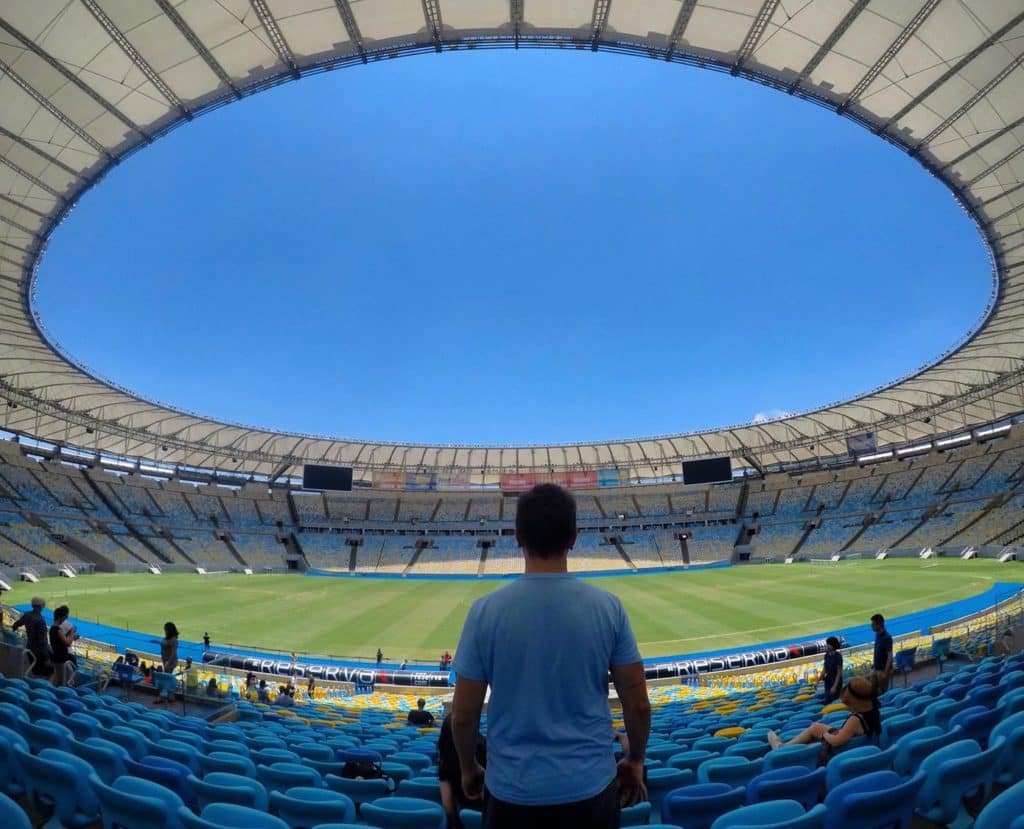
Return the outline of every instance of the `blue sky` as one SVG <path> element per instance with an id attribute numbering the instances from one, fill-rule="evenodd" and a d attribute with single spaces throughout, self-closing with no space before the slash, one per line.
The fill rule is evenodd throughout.
<path id="1" fill-rule="evenodd" d="M 74 358 L 139 393 L 192 411 L 255 425 L 346 437 L 433 442 L 554 442 L 662 434 L 746 422 L 760 413 L 803 410 L 874 388 L 933 359 L 976 323 L 991 290 L 987 258 L 974 226 L 944 188 L 903 153 L 826 110 L 726 75 L 618 55 L 523 50 L 418 56 L 306 78 L 213 112 L 172 133 L 112 171 L 55 233 L 39 274 L 37 307 L 48 330 Z"/>

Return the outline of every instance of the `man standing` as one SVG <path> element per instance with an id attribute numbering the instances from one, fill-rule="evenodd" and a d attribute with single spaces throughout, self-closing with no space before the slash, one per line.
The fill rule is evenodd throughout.
<path id="1" fill-rule="evenodd" d="M 576 542 L 576 504 L 569 491 L 544 483 L 519 497 L 516 519 L 516 540 L 525 555 L 526 574 L 511 584 L 476 601 L 468 614 L 453 664 L 457 675 L 452 712 L 452 726 L 465 795 L 472 801 L 484 796 L 484 826 L 488 829 L 566 827 L 577 829 L 612 829 L 619 826 L 620 807 L 644 800 L 643 763 L 650 727 L 650 707 L 641 657 L 627 616 L 618 598 L 568 574 L 567 555 Z M 630 750 L 616 766 L 611 739 L 612 720 L 608 702 L 609 669 L 622 705 Z M 488 757 L 486 773 L 476 760 L 477 731 L 487 686 L 491 692 L 488 710 Z"/>
<path id="2" fill-rule="evenodd" d="M 34 657 L 33 673 L 38 676 L 48 677 L 52 674 L 51 655 L 48 637 L 48 626 L 42 614 L 46 602 L 43 598 L 36 596 L 31 599 L 31 610 L 23 614 L 12 626 L 12 631 L 24 626 L 26 630 L 26 648 Z"/>
<path id="3" fill-rule="evenodd" d="M 884 617 L 880 614 L 876 614 L 871 617 L 871 625 L 875 635 L 873 662 L 873 668 L 878 694 L 884 693 L 888 689 L 893 670 L 893 640 L 885 628 Z"/>
<path id="4" fill-rule="evenodd" d="M 203 637 L 204 650 L 209 652 L 210 646 L 210 637 L 208 632 L 204 632 Z"/>

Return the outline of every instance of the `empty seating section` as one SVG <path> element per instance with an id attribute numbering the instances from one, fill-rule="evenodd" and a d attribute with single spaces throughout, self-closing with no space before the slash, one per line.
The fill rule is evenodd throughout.
<path id="1" fill-rule="evenodd" d="M 280 568 L 284 566 L 284 548 L 275 534 L 261 533 L 240 533 L 236 532 L 231 535 L 235 547 L 244 560 L 255 570 L 264 570 L 268 568 Z"/>
<path id="2" fill-rule="evenodd" d="M 448 574 L 477 574 L 481 550 L 477 545 L 477 539 L 474 535 L 464 537 L 448 537 L 437 539 L 435 546 L 422 549 L 412 572 Z"/>
<path id="3" fill-rule="evenodd" d="M 151 515 L 159 512 L 156 504 L 144 488 L 115 481 L 106 480 L 109 476 L 103 475 L 104 479 L 96 483 L 113 505 L 114 509 L 132 515 Z"/>
<path id="4" fill-rule="evenodd" d="M 430 521 L 439 501 L 438 496 L 419 496 L 408 493 L 401 496 L 398 517 L 399 522 L 415 521 L 424 523 Z"/>
<path id="5" fill-rule="evenodd" d="M 205 525 L 210 522 L 206 516 L 196 514 L 186 500 L 184 493 L 171 489 L 160 489 L 154 488 L 147 491 L 148 496 L 157 504 L 157 512 L 150 511 L 152 515 L 160 515 L 162 525 L 181 528 Z M 125 484 L 126 489 L 132 486 Z"/>
<path id="6" fill-rule="evenodd" d="M 297 536 L 298 540 L 306 559 L 312 567 L 333 570 L 348 570 L 350 548 L 345 542 L 346 536 L 337 533 L 325 532 L 303 532 Z"/>
<path id="7" fill-rule="evenodd" d="M 634 517 L 638 515 L 638 511 L 636 505 L 629 495 L 602 495 L 598 497 L 599 504 L 603 508 L 605 516 L 612 519 L 616 519 L 620 515 L 627 517 Z"/>
<path id="8" fill-rule="evenodd" d="M 37 478 L 62 506 L 89 512 L 96 510 L 95 495 L 87 493 L 88 485 L 82 477 L 82 473 L 78 469 L 57 463 L 40 464 L 40 472 Z"/>
<path id="9" fill-rule="evenodd" d="M 752 543 L 753 552 L 760 556 L 764 555 L 785 556 L 791 554 L 804 531 L 804 523 L 791 523 L 789 524 L 763 524 L 754 536 Z"/>
<path id="10" fill-rule="evenodd" d="M 901 542 L 901 546 L 908 547 L 921 547 L 944 544 L 951 536 L 955 535 L 958 529 L 977 518 L 983 511 L 976 502 L 949 503 L 936 514 L 930 516 L 928 520 Z"/>
<path id="11" fill-rule="evenodd" d="M 371 572 L 375 571 L 380 560 L 385 540 L 382 536 L 367 536 L 362 539 L 363 543 L 357 547 L 357 552 L 355 570 L 358 572 Z"/>
<path id="12" fill-rule="evenodd" d="M 586 520 L 593 519 L 601 519 L 603 515 L 598 504 L 596 497 L 589 493 L 577 493 L 576 497 L 577 505 L 577 515 L 578 519 Z"/>
<path id="13" fill-rule="evenodd" d="M 329 518 L 332 522 L 357 521 L 365 520 L 368 509 L 367 499 L 346 497 L 339 494 L 325 495 L 326 508 Z M 300 521 L 302 516 L 300 512 Z"/>
<path id="14" fill-rule="evenodd" d="M 328 520 L 323 496 L 319 493 L 295 494 L 292 499 L 300 522 L 304 524 L 326 524 Z"/>
<path id="15" fill-rule="evenodd" d="M 445 495 L 441 500 L 433 520 L 438 523 L 463 522 L 467 520 L 467 511 L 469 507 L 469 501 L 468 497 L 450 496 Z"/>
<path id="16" fill-rule="evenodd" d="M 815 514 L 822 508 L 829 510 L 833 510 L 837 508 L 848 486 L 848 481 L 835 481 L 827 484 L 820 484 L 815 487 L 805 506 L 805 512 Z"/>
<path id="17" fill-rule="evenodd" d="M 272 493 L 269 499 L 263 499 L 256 502 L 257 508 L 261 514 L 264 525 L 275 526 L 279 524 L 292 525 L 292 520 L 287 502 L 288 494 L 279 490 Z"/>
<path id="18" fill-rule="evenodd" d="M 0 534 L 19 549 L 11 551 L 22 556 L 22 560 L 31 561 L 33 555 L 42 561 L 54 563 L 68 561 L 72 556 L 44 530 L 31 524 L 21 516 L 13 513 L 4 513 L 0 519 L 6 524 L 0 526 Z"/>
<path id="19" fill-rule="evenodd" d="M 472 495 L 467 517 L 470 522 L 489 521 L 495 521 L 499 520 L 502 507 L 502 500 L 496 496 Z M 505 516 L 514 516 L 515 498 L 505 499 L 506 512 Z"/>
<path id="20" fill-rule="evenodd" d="M 502 535 L 496 545 L 490 549 L 485 567 L 485 574 L 504 575 L 524 572 L 525 566 L 523 555 L 516 545 L 514 539 Z"/>
<path id="21" fill-rule="evenodd" d="M 691 563 L 703 563 L 727 560 L 731 558 L 738 533 L 738 527 L 733 524 L 691 527 L 685 531 L 690 535 L 687 544 L 690 556 Z M 678 541 L 673 549 L 678 560 Z M 668 561 L 668 555 L 663 553 L 663 557 Z"/>
<path id="22" fill-rule="evenodd" d="M 774 514 L 775 519 L 781 521 L 795 519 L 802 516 L 806 511 L 811 497 L 811 487 L 797 486 L 782 490 L 775 505 Z"/>
<path id="23" fill-rule="evenodd" d="M 943 500 L 937 493 L 950 478 L 954 470 L 953 465 L 945 463 L 937 463 L 925 467 L 911 488 L 904 496 L 904 501 L 908 504 L 932 503 Z"/>
<path id="24" fill-rule="evenodd" d="M 624 569 L 627 565 L 616 547 L 612 544 L 607 542 L 601 533 L 585 532 L 578 535 L 577 542 L 569 557 L 569 571 L 618 570 Z"/>
<path id="25" fill-rule="evenodd" d="M 175 543 L 195 564 L 209 571 L 227 571 L 233 569 L 238 569 L 239 564 L 223 541 L 219 539 L 210 531 L 193 530 L 189 531 L 179 531 L 175 536 Z"/>
<path id="26" fill-rule="evenodd" d="M 417 536 L 402 536 L 393 535 L 385 537 L 376 569 L 378 573 L 401 573 L 407 568 L 416 552 Z"/>
<path id="27" fill-rule="evenodd" d="M 637 568 L 661 567 L 665 565 L 658 542 L 653 532 L 645 532 L 643 533 L 625 533 L 621 535 L 623 549 Z M 675 563 L 679 563 L 677 555 Z"/>
<path id="28" fill-rule="evenodd" d="M 1001 507 L 988 511 L 975 523 L 960 532 L 951 541 L 958 545 L 981 545 L 986 544 L 1019 523 L 1024 519 L 1024 493 L 1012 497 Z"/>
<path id="29" fill-rule="evenodd" d="M 228 520 L 231 525 L 238 528 L 254 528 L 260 526 L 262 521 L 255 502 L 251 498 L 236 496 L 225 496 L 222 500 L 228 516 Z"/>
<path id="30" fill-rule="evenodd" d="M 136 554 L 133 548 L 124 545 L 111 535 L 101 530 L 93 529 L 83 524 L 74 530 L 76 540 L 89 549 L 111 561 L 116 565 L 118 570 L 125 570 L 142 569 L 153 556 Z"/>
<path id="31" fill-rule="evenodd" d="M 762 484 L 750 484 L 751 488 L 749 493 L 745 511 L 747 516 L 751 517 L 758 516 L 762 517 L 774 515 L 775 503 L 779 495 L 779 490 L 765 490 Z"/>
<path id="32" fill-rule="evenodd" d="M 398 501 L 397 497 L 378 496 L 369 499 L 369 506 L 368 521 L 387 523 L 393 522 L 396 518 L 398 507 Z"/>
<path id="33" fill-rule="evenodd" d="M 708 496 L 706 491 L 697 491 L 695 492 L 674 492 L 670 494 L 673 514 L 686 516 L 691 515 L 702 515 L 707 512 L 707 506 Z"/>
<path id="34" fill-rule="evenodd" d="M 207 521 L 220 525 L 226 522 L 228 517 L 219 498 L 197 491 L 184 494 L 186 499 L 196 517 L 203 521 Z"/>
<path id="35" fill-rule="evenodd" d="M 741 486 L 734 485 L 723 485 L 712 487 L 709 493 L 707 511 L 712 518 L 736 517 Z"/>
<path id="36" fill-rule="evenodd" d="M 839 505 L 840 510 L 844 513 L 853 514 L 866 512 L 878 507 L 872 503 L 873 497 L 882 483 L 883 477 L 870 476 L 856 477 L 850 482 L 843 498 Z"/>
<path id="37" fill-rule="evenodd" d="M 890 512 L 886 512 L 882 519 L 868 527 L 858 539 L 855 545 L 857 549 L 870 551 L 893 546 L 902 538 L 908 534 L 922 518 L 925 511 L 920 509 L 910 509 Z"/>
<path id="38" fill-rule="evenodd" d="M 798 552 L 814 557 L 823 557 L 830 556 L 843 550 L 861 528 L 861 520 L 856 518 L 833 518 L 823 520 L 819 526 L 812 532 Z"/>
<path id="39" fill-rule="evenodd" d="M 638 505 L 643 516 L 650 517 L 662 517 L 670 514 L 668 497 L 667 493 L 657 494 L 644 494 L 642 492 L 633 497 Z"/>

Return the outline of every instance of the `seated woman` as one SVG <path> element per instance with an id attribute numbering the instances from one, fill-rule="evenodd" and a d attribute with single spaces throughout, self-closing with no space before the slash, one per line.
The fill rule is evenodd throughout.
<path id="1" fill-rule="evenodd" d="M 838 699 L 852 712 L 841 728 L 835 728 L 821 722 L 815 723 L 809 726 L 797 736 L 784 743 L 774 731 L 768 733 L 768 741 L 774 749 L 789 745 L 808 744 L 819 742 L 823 743 L 823 756 L 827 757 L 831 751 L 846 744 L 850 740 L 858 736 L 865 736 L 874 740 L 881 734 L 881 720 L 875 684 L 867 677 L 854 677 L 842 689 Z"/>

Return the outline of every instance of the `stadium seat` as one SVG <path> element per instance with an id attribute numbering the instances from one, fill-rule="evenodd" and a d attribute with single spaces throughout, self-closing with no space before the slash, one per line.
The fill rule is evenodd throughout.
<path id="1" fill-rule="evenodd" d="M 126 760 L 130 758 L 126 749 L 117 744 L 99 737 L 91 737 L 83 742 L 74 742 L 71 749 L 75 755 L 80 757 L 90 764 L 95 774 L 108 785 L 118 778 L 126 773 Z"/>
<path id="2" fill-rule="evenodd" d="M 283 792 L 273 792 L 270 797 L 270 803 L 275 813 L 293 829 L 303 829 L 324 823 L 340 822 L 345 823 L 355 823 L 357 818 L 355 804 L 348 796 L 331 790 L 305 787 L 296 787 Z"/>
<path id="3" fill-rule="evenodd" d="M 896 746 L 892 746 L 884 751 L 874 746 L 864 746 L 833 757 L 826 766 L 826 787 L 829 791 L 844 782 L 870 772 L 892 770 L 893 762 L 896 752 Z"/>
<path id="4" fill-rule="evenodd" d="M 718 817 L 745 804 L 745 791 L 741 788 L 735 788 L 723 783 L 706 783 L 687 786 L 672 791 L 667 794 L 662 805 L 663 820 L 667 823 L 690 829 L 709 829 Z"/>
<path id="5" fill-rule="evenodd" d="M 332 790 L 347 795 L 359 808 L 364 803 L 388 796 L 392 792 L 387 780 L 381 779 L 366 780 L 345 778 L 335 775 L 327 775 L 324 779 L 326 786 Z"/>
<path id="6" fill-rule="evenodd" d="M 698 781 L 702 783 L 722 782 L 734 786 L 742 787 L 764 770 L 764 764 L 762 760 L 750 761 L 740 757 L 729 757 L 723 756 L 706 761 L 700 766 L 697 773 Z"/>
<path id="7" fill-rule="evenodd" d="M 705 751 L 695 751 L 694 750 L 681 752 L 671 756 L 668 761 L 668 766 L 683 770 L 690 770 L 695 773 L 702 763 L 720 755 L 713 752 Z"/>
<path id="8" fill-rule="evenodd" d="M 884 718 L 882 724 L 882 730 L 879 742 L 880 747 L 884 749 L 893 744 L 906 734 L 910 733 L 926 726 L 926 715 L 922 713 L 917 715 L 899 714 Z"/>
<path id="9" fill-rule="evenodd" d="M 266 789 L 257 781 L 245 776 L 223 772 L 211 772 L 202 779 L 190 777 L 189 782 L 196 796 L 198 807 L 201 811 L 208 804 L 217 802 L 231 803 L 261 810 L 267 810 L 269 802 Z"/>
<path id="10" fill-rule="evenodd" d="M 285 763 L 300 764 L 302 757 L 293 751 L 281 748 L 264 748 L 252 752 L 251 758 L 256 765 L 270 766 L 276 763 Z"/>
<path id="11" fill-rule="evenodd" d="M 897 651 L 894 655 L 894 667 L 896 672 L 902 674 L 904 678 L 904 687 L 906 687 L 909 674 L 914 671 L 916 661 L 917 647 L 913 647 Z"/>
<path id="12" fill-rule="evenodd" d="M 739 756 L 749 760 L 756 760 L 766 756 L 770 753 L 775 754 L 779 752 L 772 752 L 771 746 L 765 741 L 741 740 L 726 748 L 722 756 Z"/>
<path id="13" fill-rule="evenodd" d="M 1021 781 L 1002 792 L 992 799 L 979 813 L 974 824 L 974 829 L 1024 829 L 1024 781 Z"/>
<path id="14" fill-rule="evenodd" d="M 268 793 L 283 791 L 296 787 L 302 787 L 323 788 L 323 781 L 319 773 L 312 769 L 297 763 L 279 762 L 270 766 L 258 765 L 256 769 L 256 776 L 265 787 Z"/>
<path id="15" fill-rule="evenodd" d="M 662 806 L 663 801 L 668 792 L 693 783 L 696 777 L 692 770 L 683 770 L 671 767 L 663 767 L 649 770 L 646 783 L 651 810 L 654 819 L 663 819 Z"/>
<path id="16" fill-rule="evenodd" d="M 987 747 L 990 732 L 1002 720 L 999 712 L 988 708 L 982 705 L 975 705 L 960 712 L 950 719 L 949 725 L 950 729 L 959 727 L 963 738 L 974 740 L 983 748 Z"/>
<path id="17" fill-rule="evenodd" d="M 176 761 L 187 767 L 194 774 L 200 773 L 199 752 L 191 746 L 178 740 L 167 739 L 158 741 L 150 745 L 151 756 L 165 757 Z"/>
<path id="18" fill-rule="evenodd" d="M 191 808 L 195 806 L 195 794 L 189 783 L 190 771 L 187 767 L 168 758 L 156 756 L 145 756 L 141 761 L 127 760 L 125 764 L 128 776 L 144 780 L 161 785 L 177 795 L 185 804 Z"/>
<path id="19" fill-rule="evenodd" d="M 332 762 L 336 761 L 335 752 L 328 746 L 315 743 L 301 743 L 292 746 L 291 750 L 301 759 L 310 759 L 321 762 Z"/>
<path id="20" fill-rule="evenodd" d="M 32 829 L 32 826 L 26 814 L 17 803 L 5 794 L 0 793 L 0 825 L 7 829 Z"/>
<path id="21" fill-rule="evenodd" d="M 249 759 L 239 754 L 216 751 L 208 755 L 200 755 L 198 759 L 201 772 L 204 776 L 211 772 L 226 772 L 256 778 L 256 765 Z"/>
<path id="22" fill-rule="evenodd" d="M 53 748 L 65 751 L 70 749 L 71 742 L 74 738 L 70 730 L 61 724 L 50 720 L 43 720 L 36 722 L 26 722 L 22 723 L 19 730 L 26 740 L 32 752 L 36 754 L 46 748 Z"/>
<path id="23" fill-rule="evenodd" d="M 64 723 L 72 733 L 75 739 L 80 741 L 84 741 L 91 737 L 100 737 L 101 725 L 93 716 L 78 712 L 71 714 L 64 719 Z"/>
<path id="24" fill-rule="evenodd" d="M 288 825 L 279 818 L 264 812 L 234 804 L 222 803 L 213 803 L 206 807 L 199 817 L 184 807 L 178 808 L 178 818 L 183 829 L 288 829 Z"/>
<path id="25" fill-rule="evenodd" d="M 440 784 L 438 779 L 426 777 L 413 777 L 399 783 L 397 787 L 397 793 L 404 798 L 429 800 L 441 804 Z"/>
<path id="26" fill-rule="evenodd" d="M 869 773 L 843 783 L 828 793 L 824 801 L 826 809 L 825 829 L 845 829 L 854 825 L 860 829 L 889 829 L 893 824 L 908 827 L 913 813 L 915 798 L 925 779 L 923 773 L 905 781 L 894 772 L 880 771 Z"/>
<path id="27" fill-rule="evenodd" d="M 0 725 L 0 792 L 11 797 L 18 798 L 25 794 L 24 775 L 18 758 L 21 753 L 29 753 L 29 745 L 22 735 Z"/>
<path id="28" fill-rule="evenodd" d="M 712 829 L 820 829 L 824 825 L 825 807 L 819 804 L 806 813 L 802 805 L 793 801 L 779 800 L 748 805 L 721 815 L 712 825 Z"/>
<path id="29" fill-rule="evenodd" d="M 104 738 L 123 746 L 134 760 L 139 760 L 146 755 L 148 750 L 144 737 L 136 731 L 122 725 L 110 728 L 104 732 Z"/>
<path id="30" fill-rule="evenodd" d="M 37 757 L 27 753 L 20 754 L 19 761 L 25 776 L 25 783 L 31 802 L 37 811 L 44 814 L 53 813 L 52 824 L 70 829 L 89 825 L 99 820 L 99 804 L 88 782 L 91 768 L 87 762 L 67 752 L 46 747 Z"/>
<path id="31" fill-rule="evenodd" d="M 810 770 L 801 766 L 788 766 L 764 772 L 751 780 L 746 786 L 747 802 L 751 804 L 771 800 L 791 800 L 799 802 L 806 809 L 812 808 L 818 801 L 820 792 L 824 785 L 826 777 L 826 768 L 817 768 Z"/>
<path id="32" fill-rule="evenodd" d="M 462 809 L 458 814 L 463 825 L 463 829 L 482 829 L 482 814 L 478 811 L 466 809 Z M 323 829 L 321 826 L 317 829 Z"/>
<path id="33" fill-rule="evenodd" d="M 892 765 L 894 771 L 904 777 L 909 777 L 915 773 L 923 760 L 933 752 L 960 739 L 960 730 L 947 731 L 936 726 L 927 726 L 903 737 L 895 744 L 895 752 Z"/>
<path id="34" fill-rule="evenodd" d="M 365 803 L 360 807 L 361 817 L 370 824 L 385 829 L 443 829 L 446 825 L 446 816 L 443 808 L 437 803 L 418 798 L 397 796 L 384 798 L 370 803 Z"/>
<path id="35" fill-rule="evenodd" d="M 939 749 L 923 760 L 919 772 L 925 776 L 924 783 L 916 798 L 917 812 L 920 816 L 933 823 L 959 827 L 970 826 L 972 819 L 965 809 L 964 800 L 971 800 L 975 806 L 980 805 L 988 797 L 996 767 L 1002 748 L 1001 740 L 984 752 L 975 740 L 961 740 Z"/>
<path id="36" fill-rule="evenodd" d="M 795 745 L 781 747 L 766 754 L 764 761 L 764 769 L 768 770 L 790 766 L 799 766 L 811 769 L 816 768 L 819 762 L 821 751 L 821 744 L 812 744 L 808 745 Z"/>
<path id="37" fill-rule="evenodd" d="M 649 802 L 640 802 L 632 806 L 621 809 L 620 816 L 620 826 L 624 827 L 645 825 L 649 823 L 650 818 L 652 811 L 652 804 Z"/>

